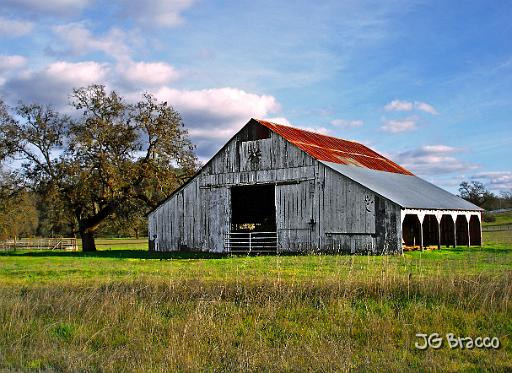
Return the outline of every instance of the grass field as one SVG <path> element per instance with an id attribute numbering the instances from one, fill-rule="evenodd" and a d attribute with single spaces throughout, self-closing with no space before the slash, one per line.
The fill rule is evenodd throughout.
<path id="1" fill-rule="evenodd" d="M 185 253 L 158 254 L 145 252 L 146 241 L 103 240 L 98 253 L 64 252 L 53 251 L 0 253 L 0 370 L 111 371 L 337 371 L 346 369 L 393 371 L 439 370 L 444 371 L 485 369 L 503 371 L 512 370 L 512 231 L 484 233 L 485 247 L 469 249 L 462 247 L 423 252 L 409 252 L 401 256 L 357 256 L 323 255 L 232 257 Z M 442 348 L 423 351 L 415 348 L 416 333 L 436 333 L 443 335 L 450 332 L 461 337 L 498 336 L 501 343 L 501 349 L 452 349 L 444 343 Z"/>
<path id="2" fill-rule="evenodd" d="M 492 222 L 483 222 L 483 226 L 493 226 L 508 225 L 512 224 L 512 211 L 509 211 L 500 213 L 494 215 L 496 219 L 496 221 Z"/>

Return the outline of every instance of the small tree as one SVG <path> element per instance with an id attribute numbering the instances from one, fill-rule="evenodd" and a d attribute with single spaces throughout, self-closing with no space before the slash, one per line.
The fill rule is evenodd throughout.
<path id="1" fill-rule="evenodd" d="M 478 181 L 470 181 L 472 182 L 463 181 L 459 187 L 459 192 L 461 197 L 466 200 L 478 206 L 483 208 L 490 207 L 496 199 L 496 196 L 486 188 L 484 184 Z"/>
<path id="2" fill-rule="evenodd" d="M 159 102 L 150 94 L 143 94 L 142 99 L 134 104 L 127 103 L 114 91 L 108 93 L 103 85 L 93 85 L 88 87 L 75 89 L 71 97 L 71 105 L 79 112 L 75 119 L 61 115 L 48 106 L 20 104 L 15 111 L 16 119 L 8 113 L 7 107 L 2 103 L 0 107 L 0 142 L 5 145 L 0 152 L 0 161 L 10 158 L 17 158 L 23 161 L 20 172 L 26 184 L 43 194 L 50 191 L 58 195 L 58 202 L 74 221 L 75 226 L 81 237 L 83 251 L 96 251 L 94 235 L 101 223 L 128 204 L 136 200 L 151 208 L 192 175 L 196 168 L 196 157 L 180 116 L 167 102 Z"/>
<path id="3" fill-rule="evenodd" d="M 38 223 L 38 216 L 35 199 L 32 193 L 24 188 L 19 188 L 13 176 L 7 172 L 0 171 L 0 239 L 13 238 L 24 235 L 26 236 L 34 234 Z"/>

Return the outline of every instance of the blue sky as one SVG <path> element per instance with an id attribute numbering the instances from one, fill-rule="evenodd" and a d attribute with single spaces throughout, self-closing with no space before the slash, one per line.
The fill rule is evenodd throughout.
<path id="1" fill-rule="evenodd" d="M 0 12 L 0 95 L 11 105 L 20 100 L 50 103 L 64 112 L 72 87 L 101 83 L 118 90 L 132 100 L 145 90 L 172 104 L 183 116 L 200 158 L 206 160 L 251 117 L 265 118 L 365 143 L 421 176 L 453 192 L 462 180 L 481 180 L 495 191 L 512 190 L 512 2 L 464 1 L 325 1 L 317 2 L 170 0 L 124 0 L 105 2 L 97 0 L 4 0 Z"/>

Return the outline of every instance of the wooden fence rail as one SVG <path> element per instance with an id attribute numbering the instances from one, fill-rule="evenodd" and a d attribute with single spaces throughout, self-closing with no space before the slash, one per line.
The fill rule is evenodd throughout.
<path id="1" fill-rule="evenodd" d="M 512 230 L 512 224 L 506 224 L 508 225 L 484 226 L 483 225 L 482 230 L 483 232 L 496 231 L 505 231 Z"/>
<path id="2" fill-rule="evenodd" d="M 25 250 L 49 250 L 71 250 L 75 251 L 78 250 L 77 239 L 75 238 L 25 238 L 21 239 L 0 240 L 0 250 L 6 251 Z"/>

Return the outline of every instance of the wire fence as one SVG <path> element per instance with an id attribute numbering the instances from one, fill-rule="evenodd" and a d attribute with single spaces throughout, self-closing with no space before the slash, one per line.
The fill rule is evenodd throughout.
<path id="1" fill-rule="evenodd" d="M 77 239 L 75 238 L 21 238 L 23 239 L 18 239 L 0 240 L 0 250 L 5 251 L 28 250 L 71 250 L 75 251 L 78 250 Z"/>
<path id="2" fill-rule="evenodd" d="M 512 230 L 512 224 L 507 224 L 505 225 L 487 226 L 483 226 L 482 229 L 483 232 L 498 231 L 507 231 Z"/>

